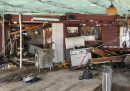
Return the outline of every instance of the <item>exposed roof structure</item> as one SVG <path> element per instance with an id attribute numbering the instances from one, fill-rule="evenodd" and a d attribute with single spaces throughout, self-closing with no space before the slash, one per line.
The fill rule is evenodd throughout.
<path id="1" fill-rule="evenodd" d="M 61 14 L 70 13 L 74 13 L 91 14 L 106 14 L 106 10 L 111 4 L 111 0 L 0 0 L 0 13 L 9 13 L 7 14 L 14 13 L 12 14 L 17 13 L 27 13 L 31 14 L 38 13 L 56 13 Z M 130 0 L 112 0 L 113 5 L 117 8 L 118 12 L 119 15 L 130 14 Z"/>

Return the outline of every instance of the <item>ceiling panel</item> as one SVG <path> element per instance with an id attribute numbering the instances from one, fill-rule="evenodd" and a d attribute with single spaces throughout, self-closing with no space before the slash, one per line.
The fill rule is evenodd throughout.
<path id="1" fill-rule="evenodd" d="M 26 12 L 31 13 L 56 13 L 61 14 L 70 13 L 74 13 L 91 14 L 106 14 L 106 8 L 107 8 L 111 5 L 111 1 L 109 0 L 0 0 L 0 13 L 28 13 Z M 117 8 L 118 12 L 119 15 L 130 14 L 130 0 L 113 0 L 113 3 L 116 8 Z"/>

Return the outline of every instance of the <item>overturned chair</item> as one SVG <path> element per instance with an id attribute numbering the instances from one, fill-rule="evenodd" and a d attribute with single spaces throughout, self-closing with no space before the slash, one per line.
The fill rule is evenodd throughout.
<path id="1" fill-rule="evenodd" d="M 116 62 L 123 62 L 126 56 L 124 55 L 119 55 L 115 53 L 110 51 L 104 50 L 97 48 L 91 48 L 91 52 L 96 54 L 100 57 L 96 58 L 92 58 L 91 61 L 92 64 L 99 64 L 103 63 Z"/>

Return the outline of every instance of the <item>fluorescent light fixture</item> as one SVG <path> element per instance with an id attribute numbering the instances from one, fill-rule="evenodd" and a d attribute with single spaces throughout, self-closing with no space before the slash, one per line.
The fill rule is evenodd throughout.
<path id="1" fill-rule="evenodd" d="M 59 21 L 59 19 L 53 18 L 45 18 L 33 17 L 32 19 L 33 21 L 37 20 L 46 21 Z"/>

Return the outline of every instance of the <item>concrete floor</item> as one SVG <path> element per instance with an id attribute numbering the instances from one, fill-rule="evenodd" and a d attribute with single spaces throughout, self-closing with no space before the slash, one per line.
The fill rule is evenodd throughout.
<path id="1" fill-rule="evenodd" d="M 93 71 L 94 77 L 93 79 L 89 80 L 78 80 L 79 76 L 81 76 L 83 72 L 83 70 L 77 70 L 71 71 L 67 69 L 63 70 L 61 70 L 49 72 L 45 73 L 43 72 L 37 76 L 43 79 L 35 83 L 29 84 L 25 83 L 21 81 L 6 81 L 8 80 L 1 81 L 5 75 L 9 74 L 5 72 L 0 72 L 0 82 L 1 80 L 0 87 L 0 91 L 95 91 L 95 87 L 96 88 L 101 85 L 101 81 L 102 75 L 101 71 Z M 122 72 L 113 72 L 113 83 L 115 83 L 123 86 L 130 87 L 130 72 L 126 71 L 124 73 L 124 71 Z M 11 71 L 10 72 L 11 74 Z"/>

